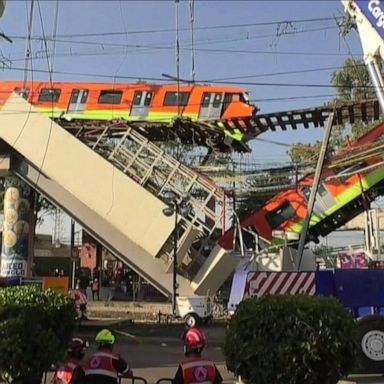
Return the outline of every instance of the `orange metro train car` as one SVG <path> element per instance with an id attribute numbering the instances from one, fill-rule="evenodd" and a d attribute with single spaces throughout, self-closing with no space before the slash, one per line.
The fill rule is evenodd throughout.
<path id="1" fill-rule="evenodd" d="M 379 150 L 380 144 L 384 146 L 384 124 L 380 124 L 359 139 L 337 152 L 335 158 L 344 159 L 354 151 L 365 149 L 369 154 L 372 150 L 373 155 L 365 159 L 340 165 L 324 167 L 322 174 L 322 180 L 318 188 L 306 240 L 318 242 L 318 237 L 327 235 L 364 211 L 377 196 L 384 194 L 384 167 L 383 152 Z M 263 248 L 263 238 L 268 242 L 272 241 L 275 231 L 286 233 L 288 239 L 289 233 L 301 234 L 307 211 L 307 206 L 313 182 L 314 175 L 307 175 L 298 182 L 296 188 L 289 189 L 279 193 L 266 202 L 262 207 L 245 217 L 240 223 L 245 247 L 249 249 Z M 231 250 L 237 247 L 233 240 L 237 233 L 237 228 L 231 228 L 219 239 L 219 243 L 224 249 Z"/>
<path id="2" fill-rule="evenodd" d="M 210 85 L 153 85 L 145 83 L 128 84 L 120 83 L 51 82 L 39 82 L 5 81 L 0 83 L 0 108 L 5 103 L 12 92 L 16 92 L 23 97 L 40 111 L 52 118 L 64 118 L 68 120 L 97 120 L 106 121 L 122 119 L 128 121 L 141 121 L 168 124 L 176 117 L 188 118 L 194 121 L 252 117 L 255 112 L 256 108 L 248 102 L 248 94 L 244 88 Z"/>

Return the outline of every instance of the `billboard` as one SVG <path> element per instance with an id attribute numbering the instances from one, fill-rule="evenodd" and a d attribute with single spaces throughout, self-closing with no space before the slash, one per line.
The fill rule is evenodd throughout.
<path id="1" fill-rule="evenodd" d="M 28 257 L 29 212 L 30 210 L 30 204 L 28 198 L 30 191 L 29 187 L 20 184 L 10 178 L 5 183 L 3 229 L 2 238 L 0 276 L 5 277 L 23 277 L 27 276 Z M 10 186 L 7 185 L 9 182 Z"/>
<path id="2" fill-rule="evenodd" d="M 43 287 L 42 285 L 43 290 L 51 289 L 58 293 L 64 294 L 64 295 L 68 294 L 69 281 L 69 277 L 54 277 L 48 276 L 50 277 L 43 277 Z"/>

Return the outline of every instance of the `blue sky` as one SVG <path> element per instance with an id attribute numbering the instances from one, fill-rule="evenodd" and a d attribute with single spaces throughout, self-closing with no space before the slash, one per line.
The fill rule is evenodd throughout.
<path id="1" fill-rule="evenodd" d="M 347 36 L 347 44 L 340 36 L 334 19 L 343 15 L 342 3 L 338 0 L 276 1 L 219 1 L 195 0 L 194 15 L 195 62 L 196 80 L 206 82 L 227 81 L 242 85 L 251 92 L 251 100 L 265 113 L 321 105 L 332 97 L 333 89 L 328 87 L 331 72 L 340 66 L 351 54 L 356 58 L 361 58 L 362 54 L 357 34 L 353 32 Z M 102 81 L 135 81 L 139 79 L 151 79 L 155 82 L 164 82 L 163 73 L 176 75 L 175 50 L 176 7 L 174 0 L 160 1 L 59 1 L 56 33 L 54 25 L 57 1 L 35 0 L 32 37 L 47 37 L 46 43 L 41 39 L 32 41 L 33 68 L 44 72 L 34 72 L 34 79 L 48 79 L 48 65 L 43 53 L 47 47 L 50 54 L 50 64 L 53 68 L 53 80 Z M 27 23 L 30 1 L 8 1 L 5 12 L 0 22 L 0 30 L 13 39 L 12 45 L 3 41 L 0 47 L 3 56 L 11 62 L 11 68 L 0 71 L 1 79 L 23 79 L 24 57 L 28 32 Z M 179 1 L 180 50 L 180 74 L 182 78 L 190 78 L 191 54 L 189 1 Z M 322 129 L 313 129 L 263 134 L 262 138 L 286 143 L 311 142 L 322 137 Z M 257 161 L 278 161 L 284 159 L 287 148 L 254 141 L 253 148 Z M 56 43 L 51 42 L 56 34 Z"/>
<path id="2" fill-rule="evenodd" d="M 340 0 L 272 1 L 220 1 L 196 0 L 194 16 L 195 62 L 196 80 L 203 82 L 228 81 L 242 85 L 250 91 L 252 101 L 265 113 L 320 105 L 332 98 L 334 91 L 329 86 L 330 73 L 342 65 L 347 57 L 362 58 L 362 52 L 357 34 L 353 32 L 347 36 L 347 44 L 340 36 L 334 18 L 342 17 L 343 11 Z M 35 80 L 48 80 L 48 62 L 43 53 L 48 48 L 50 63 L 53 68 L 53 80 L 80 81 L 136 81 L 140 79 L 151 79 L 155 82 L 164 82 L 163 73 L 176 75 L 175 46 L 176 7 L 174 0 L 158 1 L 80 1 L 60 0 L 58 7 L 56 33 L 55 26 L 57 1 L 35 0 L 32 37 L 41 39 L 32 40 L 31 47 Z M 0 31 L 13 39 L 12 45 L 1 40 L 0 51 L 4 60 L 9 60 L 10 68 L 0 69 L 0 79 L 23 79 L 24 59 L 28 30 L 27 18 L 31 1 L 8 0 L 5 12 L 0 22 Z M 179 1 L 180 51 L 180 74 L 182 78 L 190 78 L 191 56 L 189 1 Z M 283 132 L 265 133 L 261 138 L 289 144 L 297 142 L 312 142 L 322 137 L 323 129 L 312 129 Z M 286 160 L 286 147 L 254 141 L 251 161 L 269 164 Z M 56 34 L 56 43 L 51 41 Z M 44 44 L 43 35 L 48 39 Z"/>

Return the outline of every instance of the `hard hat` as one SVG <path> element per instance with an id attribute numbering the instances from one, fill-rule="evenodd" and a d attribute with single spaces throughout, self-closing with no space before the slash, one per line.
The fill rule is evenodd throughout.
<path id="1" fill-rule="evenodd" d="M 206 338 L 203 332 L 203 331 L 198 328 L 194 327 L 187 330 L 184 336 L 184 343 L 185 353 L 194 352 L 200 353 L 204 348 L 206 344 Z"/>
<path id="2" fill-rule="evenodd" d="M 100 344 L 106 344 L 113 345 L 115 342 L 115 336 L 107 329 L 102 329 L 96 336 L 95 341 Z"/>
<path id="3" fill-rule="evenodd" d="M 81 337 L 73 337 L 70 342 L 68 346 L 68 352 L 71 353 L 76 354 L 83 353 L 85 350 L 89 345 L 87 340 Z"/>

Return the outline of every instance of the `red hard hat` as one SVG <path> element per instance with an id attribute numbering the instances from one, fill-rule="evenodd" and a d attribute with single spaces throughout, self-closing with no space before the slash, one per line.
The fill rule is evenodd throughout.
<path id="1" fill-rule="evenodd" d="M 201 350 L 205 347 L 206 343 L 206 338 L 203 332 L 203 331 L 198 328 L 195 327 L 193 328 L 188 329 L 184 336 L 184 343 L 186 351 L 194 351 L 201 352 Z"/>
<path id="2" fill-rule="evenodd" d="M 68 348 L 68 352 L 73 353 L 80 353 L 84 351 L 89 345 L 87 340 L 81 337 L 73 337 L 70 342 Z"/>

